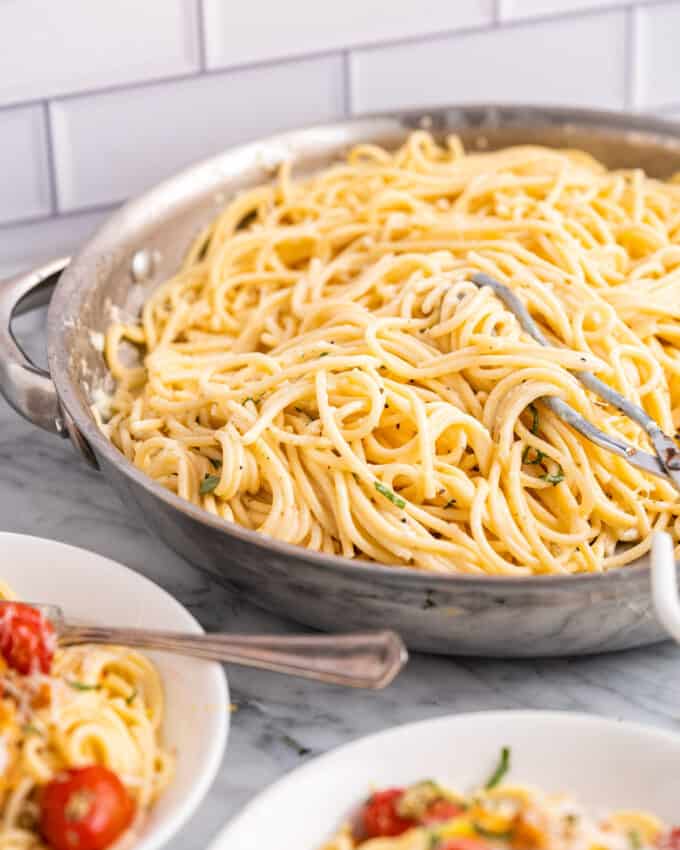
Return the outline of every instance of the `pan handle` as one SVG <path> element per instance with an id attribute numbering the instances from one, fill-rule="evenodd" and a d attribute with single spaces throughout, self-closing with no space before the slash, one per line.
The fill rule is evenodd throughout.
<path id="1" fill-rule="evenodd" d="M 12 321 L 14 317 L 48 303 L 57 280 L 70 261 L 67 257 L 50 262 L 36 269 L 0 283 L 0 391 L 7 401 L 15 410 L 32 423 L 52 433 L 65 437 L 69 435 L 59 404 L 56 389 L 48 372 L 40 368 L 30 361 L 19 346 L 12 332 Z"/>
<path id="2" fill-rule="evenodd" d="M 0 393 L 17 412 L 32 423 L 51 433 L 70 438 L 73 444 L 91 466 L 98 469 L 98 462 L 89 444 L 60 405 L 56 388 L 49 373 L 36 365 L 27 357 L 18 344 L 12 332 L 12 318 L 48 303 L 61 274 L 70 262 L 70 258 L 60 258 L 19 276 L 0 282 Z"/>
<path id="3" fill-rule="evenodd" d="M 673 539 L 669 533 L 656 531 L 652 536 L 651 553 L 651 565 L 652 597 L 658 619 L 668 632 L 676 641 L 680 642 L 680 599 L 678 593 L 678 584 Z"/>

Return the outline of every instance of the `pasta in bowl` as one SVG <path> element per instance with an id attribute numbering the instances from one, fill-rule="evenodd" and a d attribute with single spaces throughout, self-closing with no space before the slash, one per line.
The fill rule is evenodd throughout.
<path id="1" fill-rule="evenodd" d="M 310 761 L 261 793 L 218 837 L 209 850 L 253 850 L 273 844 L 282 850 L 643 850 L 673 850 L 680 845 L 677 806 L 679 788 L 680 738 L 676 734 L 634 724 L 568 712 L 498 711 L 453 715 L 403 725 L 358 740 Z"/>
<path id="2" fill-rule="evenodd" d="M 137 321 L 117 322 L 108 329 L 104 353 L 117 390 L 94 409 L 101 429 L 132 463 L 163 486 L 218 516 L 286 542 L 327 553 L 443 574 L 515 576 L 604 572 L 631 563 L 647 552 L 653 529 L 676 530 L 680 505 L 674 488 L 587 441 L 541 403 L 542 396 L 559 395 L 607 434 L 646 448 L 647 436 L 634 424 L 579 385 L 573 372 L 587 368 L 673 432 L 680 424 L 680 359 L 675 304 L 680 244 L 680 185 L 647 177 L 641 170 L 609 171 L 584 152 L 529 146 L 468 154 L 454 135 L 441 144 L 419 130 L 394 152 L 369 144 L 355 146 L 343 161 L 306 179 L 294 179 L 285 163 L 276 181 L 238 195 L 193 243 L 179 272 L 155 289 Z M 527 336 L 501 302 L 469 281 L 480 270 L 511 286 L 552 343 L 543 349 Z M 133 348 L 142 356 L 134 363 L 127 356 Z"/>
<path id="3" fill-rule="evenodd" d="M 667 826 L 651 813 L 638 810 L 624 810 L 598 816 L 566 794 L 549 794 L 539 788 L 503 783 L 502 777 L 509 762 L 509 750 L 503 750 L 498 768 L 484 786 L 468 794 L 453 791 L 432 780 L 421 781 L 405 788 L 392 788 L 374 792 L 359 812 L 355 825 L 344 827 L 333 840 L 324 844 L 321 850 L 660 850 L 678 850 L 680 846 L 680 829 Z"/>
<path id="4" fill-rule="evenodd" d="M 56 603 L 76 619 L 193 631 L 198 626 L 177 602 L 146 579 L 101 557 L 59 543 L 0 533 L 5 583 L 0 588 L 0 846 L 4 850 L 103 850 L 119 840 L 131 850 L 153 850 L 173 834 L 199 803 L 219 765 L 228 726 L 228 698 L 220 665 L 116 646 L 58 647 L 52 627 L 40 610 L 15 599 Z M 184 718 L 191 712 L 203 721 L 190 729 Z"/>
<path id="5" fill-rule="evenodd" d="M 157 669 L 147 657 L 129 648 L 85 646 L 54 650 L 54 634 L 39 610 L 18 602 L 10 588 L 0 582 L 0 737 L 3 775 L 0 779 L 0 847 L 51 847 L 55 850 L 101 850 L 142 819 L 172 779 L 175 758 L 162 746 L 160 731 L 164 710 L 163 686 Z"/>

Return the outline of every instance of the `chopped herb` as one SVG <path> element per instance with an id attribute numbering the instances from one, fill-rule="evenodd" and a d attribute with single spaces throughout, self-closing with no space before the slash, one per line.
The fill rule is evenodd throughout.
<path id="1" fill-rule="evenodd" d="M 633 829 L 628 832 L 628 837 L 629 843 L 631 850 L 642 850 L 643 844 L 638 831 Z"/>
<path id="2" fill-rule="evenodd" d="M 522 457 L 522 463 L 530 465 L 534 465 L 541 464 L 545 457 L 546 457 L 544 453 L 532 446 L 527 445 L 524 450 Z M 534 459 L 530 459 L 530 455 L 532 450 L 536 453 Z"/>
<path id="3" fill-rule="evenodd" d="M 323 357 L 328 356 L 329 352 L 326 351 L 319 354 L 319 357 Z"/>
<path id="4" fill-rule="evenodd" d="M 440 846 L 442 838 L 438 834 L 432 833 L 429 837 L 428 850 L 437 850 Z"/>
<path id="5" fill-rule="evenodd" d="M 203 495 L 213 492 L 216 488 L 220 480 L 220 476 L 214 475 L 206 475 L 202 481 L 200 485 L 200 494 Z"/>
<path id="6" fill-rule="evenodd" d="M 404 499 L 401 498 L 390 489 L 377 480 L 374 484 L 375 489 L 382 495 L 388 499 L 399 508 L 404 508 L 406 503 L 405 503 Z"/>
<path id="7" fill-rule="evenodd" d="M 538 434 L 539 418 L 538 408 L 532 403 L 528 406 L 532 413 L 532 419 L 531 430 L 530 428 L 532 434 Z"/>
<path id="8" fill-rule="evenodd" d="M 488 790 L 497 786 L 501 781 L 510 768 L 510 747 L 503 747 L 498 765 L 484 786 Z"/>
<path id="9" fill-rule="evenodd" d="M 33 724 L 27 723 L 22 726 L 22 730 L 26 735 L 31 734 L 36 734 L 42 736 L 43 733 Z"/>
<path id="10" fill-rule="evenodd" d="M 68 685 L 75 690 L 84 691 L 99 690 L 99 684 L 92 685 L 78 681 L 74 680 L 65 680 Z"/>
<path id="11" fill-rule="evenodd" d="M 448 500 L 444 506 L 445 509 L 448 509 L 452 507 L 456 504 L 456 498 L 452 498 Z"/>
<path id="12" fill-rule="evenodd" d="M 558 464 L 558 470 L 553 473 L 547 473 L 541 477 L 549 484 L 555 485 L 561 482 L 565 479 L 565 475 L 562 467 Z"/>
<path id="13" fill-rule="evenodd" d="M 138 689 L 134 688 L 132 693 L 125 700 L 128 705 L 130 705 L 138 694 Z"/>
<path id="14" fill-rule="evenodd" d="M 472 824 L 474 829 L 477 834 L 483 837 L 499 840 L 506 840 L 512 838 L 512 830 L 502 831 L 498 832 L 487 829 L 475 822 Z"/>

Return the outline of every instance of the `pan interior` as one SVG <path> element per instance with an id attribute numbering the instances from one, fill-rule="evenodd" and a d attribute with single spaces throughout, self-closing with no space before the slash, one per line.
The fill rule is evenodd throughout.
<path id="1" fill-rule="evenodd" d="M 296 176 L 311 174 L 339 160 L 354 143 L 371 142 L 395 149 L 415 127 L 427 129 L 439 139 L 456 132 L 468 150 L 493 150 L 514 145 L 526 144 L 585 150 L 609 168 L 641 168 L 652 177 L 667 178 L 680 171 L 680 129 L 667 122 L 612 113 L 533 107 L 470 106 L 355 120 L 297 131 L 229 150 L 180 174 L 118 210 L 81 251 L 63 275 L 50 307 L 48 335 L 50 369 L 65 409 L 96 452 L 118 465 L 124 460 L 97 428 L 92 411 L 93 403 L 101 407 L 112 384 L 102 353 L 103 333 L 119 317 L 135 318 L 152 290 L 177 269 L 192 240 L 232 197 L 251 186 L 272 180 L 279 162 L 291 158 Z"/>

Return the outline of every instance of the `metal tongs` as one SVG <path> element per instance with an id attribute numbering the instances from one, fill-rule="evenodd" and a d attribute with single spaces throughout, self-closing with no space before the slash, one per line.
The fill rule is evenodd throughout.
<path id="1" fill-rule="evenodd" d="M 541 401 L 564 421 L 596 445 L 623 458 L 635 467 L 659 477 L 666 478 L 680 491 L 680 451 L 674 442 L 644 410 L 605 384 L 589 371 L 579 370 L 571 372 L 585 387 L 639 425 L 648 435 L 657 455 L 653 455 L 605 433 L 583 417 L 570 405 L 557 396 L 543 396 Z M 541 345 L 551 347 L 549 343 L 520 300 L 510 289 L 485 273 L 475 273 L 470 280 L 479 287 L 488 286 L 494 293 L 515 316 L 524 331 Z"/>

